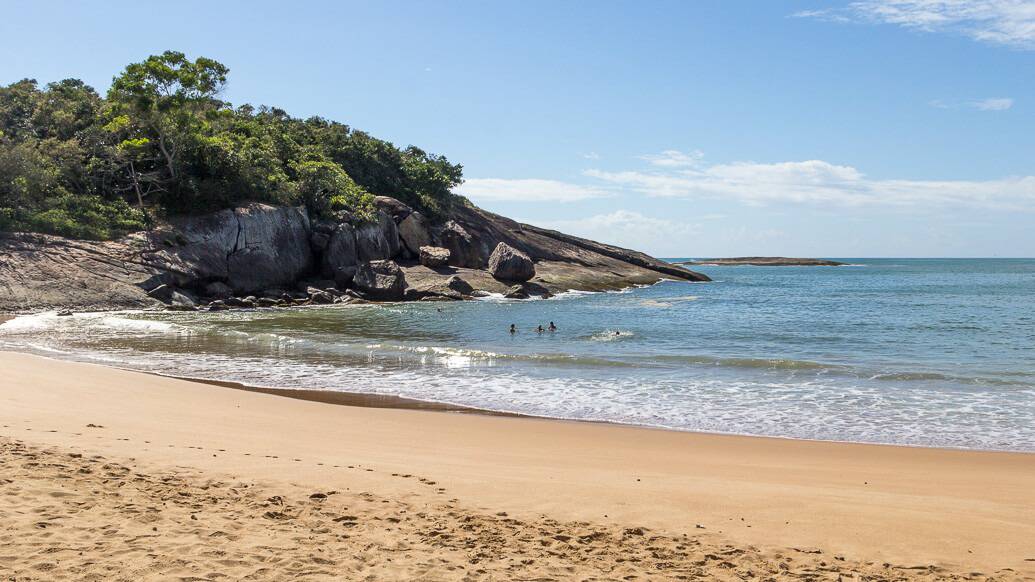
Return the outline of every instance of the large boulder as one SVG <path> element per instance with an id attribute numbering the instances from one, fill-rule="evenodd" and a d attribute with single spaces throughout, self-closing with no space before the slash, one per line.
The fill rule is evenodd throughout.
<path id="1" fill-rule="evenodd" d="M 417 257 L 422 247 L 431 245 L 432 241 L 428 223 L 422 214 L 418 212 L 412 212 L 401 221 L 398 225 L 399 237 L 405 251 L 412 257 Z"/>
<path id="2" fill-rule="evenodd" d="M 500 280 L 525 282 L 535 277 L 535 267 L 530 257 L 524 253 L 501 241 L 496 247 L 489 259 L 489 272 L 495 278 Z"/>
<path id="3" fill-rule="evenodd" d="M 401 247 L 397 225 L 389 214 L 379 210 L 376 214 L 374 222 L 365 224 L 356 229 L 356 248 L 359 261 L 364 262 L 394 258 L 399 254 Z"/>
<path id="4" fill-rule="evenodd" d="M 412 208 L 397 199 L 386 196 L 375 196 L 373 202 L 376 208 L 392 217 L 393 221 L 398 225 L 413 212 Z"/>
<path id="5" fill-rule="evenodd" d="M 266 287 L 291 284 L 313 267 L 313 256 L 309 242 L 310 226 L 308 215 L 304 207 L 285 207 L 277 208 L 259 204 L 254 204 L 233 210 L 238 222 L 238 234 L 236 243 L 227 260 L 229 273 L 228 283 L 237 293 L 257 291 Z"/>
<path id="6" fill-rule="evenodd" d="M 351 283 L 359 265 L 356 229 L 346 222 L 337 226 L 330 236 L 322 255 L 322 263 L 321 268 L 323 275 L 334 280 L 338 286 L 345 287 Z"/>
<path id="7" fill-rule="evenodd" d="M 225 281 L 236 293 L 247 292 L 290 283 L 311 269 L 314 260 L 310 245 L 310 223 L 305 207 L 275 207 L 263 204 L 252 204 L 244 207 L 197 216 L 176 218 L 166 227 L 150 234 L 150 246 L 155 250 L 141 255 L 146 264 L 173 273 L 177 286 L 198 288 L 212 280 Z"/>
<path id="8" fill-rule="evenodd" d="M 485 266 L 486 257 L 481 252 L 481 246 L 467 230 L 464 226 L 450 219 L 441 229 L 438 235 L 440 245 L 450 251 L 450 257 L 449 264 L 453 266 L 479 269 Z"/>
<path id="9" fill-rule="evenodd" d="M 441 247 L 421 246 L 419 249 L 419 263 L 430 268 L 439 268 L 447 266 L 451 255 L 449 250 Z"/>
<path id="10" fill-rule="evenodd" d="M 353 280 L 353 285 L 364 297 L 372 299 L 397 301 L 403 299 L 406 287 L 406 281 L 403 272 L 395 262 L 390 260 L 375 260 L 361 265 L 358 270 Z"/>

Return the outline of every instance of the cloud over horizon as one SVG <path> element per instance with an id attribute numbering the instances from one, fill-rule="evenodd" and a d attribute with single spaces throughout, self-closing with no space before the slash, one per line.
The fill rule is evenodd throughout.
<path id="1" fill-rule="evenodd" d="M 556 180 L 538 179 L 471 178 L 466 180 L 455 192 L 476 201 L 552 202 L 572 202 L 596 198 L 606 198 L 612 196 L 611 192 L 598 187 L 579 185 Z"/>
<path id="2" fill-rule="evenodd" d="M 782 204 L 809 205 L 816 207 L 886 207 L 930 209 L 945 207 L 980 208 L 1029 212 L 1035 211 L 1035 176 L 1012 176 L 989 180 L 931 180 L 870 178 L 856 167 L 815 160 L 762 163 L 747 161 L 707 164 L 699 151 L 686 153 L 667 149 L 663 153 L 637 156 L 648 163 L 645 168 L 615 171 L 596 169 L 585 170 L 582 175 L 598 182 L 586 184 L 544 179 L 470 179 L 457 191 L 477 202 L 515 201 L 520 202 L 574 202 L 592 199 L 614 197 L 623 192 L 650 197 L 732 201 L 751 206 L 770 206 Z"/>
<path id="3" fill-rule="evenodd" d="M 646 196 L 733 200 L 754 206 L 783 203 L 850 206 L 877 205 L 905 207 L 914 206 L 950 205 L 1032 211 L 1035 207 L 1035 176 L 1021 176 L 982 181 L 944 180 L 872 179 L 853 166 L 833 164 L 822 160 L 806 160 L 771 163 L 739 162 L 671 168 L 620 171 L 586 170 L 585 175 Z"/>

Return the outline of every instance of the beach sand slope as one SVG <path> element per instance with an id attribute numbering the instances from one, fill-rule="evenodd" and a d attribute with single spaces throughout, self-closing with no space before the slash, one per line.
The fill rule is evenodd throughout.
<path id="1" fill-rule="evenodd" d="M 1035 579 L 1035 456 L 1021 454 L 979 453 L 700 435 L 601 425 L 437 412 L 337 406 L 19 354 L 0 353 L 0 580 L 303 579 L 432 580 L 925 579 Z"/>

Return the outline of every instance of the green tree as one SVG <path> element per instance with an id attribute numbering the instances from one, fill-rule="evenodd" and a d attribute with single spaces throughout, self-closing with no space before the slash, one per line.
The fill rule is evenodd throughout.
<path id="1" fill-rule="evenodd" d="M 115 78 L 108 95 L 115 113 L 124 115 L 142 135 L 133 137 L 137 139 L 144 136 L 157 151 L 164 164 L 164 181 L 173 182 L 178 178 L 183 152 L 202 127 L 204 113 L 221 108 L 224 104 L 215 98 L 225 83 L 229 69 L 217 61 L 203 57 L 191 61 L 181 52 L 167 51 L 160 55 L 149 56 L 145 61 L 127 66 L 123 73 Z"/>

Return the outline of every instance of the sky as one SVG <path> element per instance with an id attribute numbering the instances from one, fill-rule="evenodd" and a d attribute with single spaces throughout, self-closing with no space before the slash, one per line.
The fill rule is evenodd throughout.
<path id="1" fill-rule="evenodd" d="M 75 76 L 104 92 L 125 65 L 169 49 L 220 60 L 230 68 L 225 101 L 277 106 L 298 117 L 321 115 L 402 145 L 413 144 L 463 165 L 466 182 L 458 190 L 483 208 L 526 222 L 668 257 L 763 255 L 838 257 L 1035 257 L 1035 0 L 687 1 L 630 1 L 234 2 L 60 2 L 0 0 L 0 84 L 33 77 L 43 83 Z"/>

